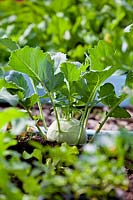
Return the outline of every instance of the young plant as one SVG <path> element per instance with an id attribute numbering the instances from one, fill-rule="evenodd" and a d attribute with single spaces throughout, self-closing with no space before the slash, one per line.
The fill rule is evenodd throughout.
<path id="1" fill-rule="evenodd" d="M 19 48 L 11 52 L 11 55 L 8 64 L 12 70 L 5 78 L 1 79 L 1 88 L 3 82 L 9 93 L 17 95 L 18 101 L 27 111 L 32 119 L 34 119 L 30 111 L 34 104 L 37 103 L 40 110 L 41 118 L 44 122 L 44 126 L 47 131 L 47 139 L 51 141 L 66 142 L 71 145 L 86 143 L 87 137 L 86 126 L 91 109 L 99 102 L 104 103 L 109 106 L 110 110 L 96 132 L 98 133 L 107 119 L 110 117 L 117 117 L 122 118 L 131 116 L 125 110 L 119 107 L 120 103 L 127 98 L 127 94 L 122 94 L 117 98 L 113 86 L 107 82 L 105 85 L 104 81 L 121 68 L 121 64 L 119 54 L 115 51 L 111 45 L 103 41 L 99 41 L 98 45 L 89 51 L 89 57 L 87 57 L 85 63 L 83 64 L 76 62 L 71 62 L 67 60 L 65 55 L 61 53 L 54 53 L 44 52 L 38 48 L 33 48 L 26 46 L 23 48 Z M 47 97 L 52 105 L 55 115 L 55 120 L 47 130 L 46 123 L 43 116 L 42 108 L 40 99 Z M 80 120 L 74 119 L 74 115 L 77 111 L 81 113 Z M 38 86 L 44 89 L 44 95 L 40 96 L 38 93 Z M 39 126 L 37 126 L 40 132 L 42 132 Z"/>

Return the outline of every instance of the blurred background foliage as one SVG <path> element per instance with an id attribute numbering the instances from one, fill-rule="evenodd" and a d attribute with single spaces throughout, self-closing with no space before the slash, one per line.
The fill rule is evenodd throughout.
<path id="1" fill-rule="evenodd" d="M 85 57 L 85 52 L 88 53 L 89 48 L 93 47 L 100 39 L 104 40 L 111 45 L 114 45 L 118 50 L 121 57 L 121 62 L 125 64 L 126 69 L 131 63 L 133 57 L 133 53 L 131 51 L 133 44 L 130 42 L 133 41 L 133 34 L 129 33 L 128 30 L 124 31 L 124 29 L 132 23 L 133 9 L 133 1 L 131 0 L 84 0 L 15 0 L 0 0 L 0 37 L 8 37 L 12 39 L 16 42 L 22 47 L 25 45 L 33 46 L 31 47 L 39 46 L 45 51 L 60 51 L 66 53 L 71 60 L 76 60 L 82 62 Z M 0 63 L 1 65 L 5 65 L 8 59 L 9 54 L 6 48 L 0 45 L 1 56 Z"/>

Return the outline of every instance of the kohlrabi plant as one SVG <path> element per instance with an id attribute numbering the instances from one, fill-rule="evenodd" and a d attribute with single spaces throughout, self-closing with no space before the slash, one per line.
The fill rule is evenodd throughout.
<path id="1" fill-rule="evenodd" d="M 47 135 L 44 134 L 36 122 L 36 125 L 43 137 L 47 137 L 49 141 L 66 142 L 71 145 L 82 144 L 87 141 L 87 134 L 86 127 L 91 109 L 100 102 L 108 106 L 109 110 L 105 115 L 105 117 L 96 131 L 97 134 L 101 129 L 108 117 L 125 118 L 131 117 L 127 111 L 120 107 L 120 103 L 128 97 L 127 93 L 123 92 L 117 97 L 115 93 L 115 87 L 110 83 L 104 83 L 108 78 L 118 70 L 122 68 L 121 60 L 119 54 L 112 46 L 104 41 L 99 41 L 98 45 L 90 50 L 83 64 L 76 62 L 72 62 L 67 59 L 65 54 L 59 52 L 55 53 L 44 52 L 39 48 L 32 48 L 27 46 L 20 48 L 15 44 L 11 50 L 11 54 L 8 65 L 10 69 L 9 74 L 0 79 L 1 94 L 4 91 L 10 95 L 15 96 L 16 100 L 15 104 L 20 104 L 29 114 L 32 120 L 35 120 L 31 112 L 31 108 L 37 103 L 40 111 L 40 116 L 43 122 L 44 127 L 47 131 Z M 42 108 L 42 100 L 47 99 L 49 103 L 51 103 L 55 116 L 55 121 L 48 128 L 44 118 Z M 76 112 L 80 112 L 80 120 L 74 118 Z M 9 40 L 6 45 L 8 44 L 8 48 L 14 44 L 13 42 Z M 128 76 L 126 83 L 131 83 L 130 77 Z M 44 91 L 40 95 L 39 91 L 40 89 Z"/>

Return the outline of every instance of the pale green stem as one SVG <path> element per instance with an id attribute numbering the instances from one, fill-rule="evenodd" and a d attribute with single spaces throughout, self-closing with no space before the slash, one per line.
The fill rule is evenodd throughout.
<path id="1" fill-rule="evenodd" d="M 85 107 L 85 112 L 84 110 L 83 116 L 81 120 L 81 127 L 79 133 L 78 141 L 77 144 L 79 144 L 81 138 L 83 133 L 83 131 L 86 126 L 89 114 L 92 108 L 91 106 L 89 110 L 89 104 L 92 100 L 93 102 L 93 100 L 95 96 L 96 90 L 98 88 L 94 89 L 92 93 L 89 98 Z"/>
<path id="2" fill-rule="evenodd" d="M 47 130 L 47 127 L 46 122 L 44 117 L 42 108 L 40 100 L 38 102 L 38 107 L 40 112 L 40 116 L 43 123 L 44 128 Z"/>
<path id="3" fill-rule="evenodd" d="M 52 94 L 50 93 L 43 82 L 43 81 L 40 80 L 40 81 L 46 92 L 47 92 L 53 106 L 53 108 L 55 115 L 57 123 L 58 128 L 58 132 L 61 132 L 60 126 L 58 113 L 55 105 L 54 102 Z"/>
<path id="4" fill-rule="evenodd" d="M 59 134 L 61 131 L 60 126 L 58 113 L 56 107 L 54 103 L 53 97 L 52 96 L 50 92 L 49 95 L 51 102 L 53 106 L 53 108 L 55 115 L 57 123 L 58 129 Z"/>
<path id="5" fill-rule="evenodd" d="M 120 103 L 127 98 L 127 97 L 126 93 L 125 95 L 122 95 L 124 96 L 117 101 L 117 102 L 105 116 L 105 117 L 101 123 L 100 124 L 94 135 L 90 140 L 89 142 L 92 143 L 90 142 L 94 142 L 93 141 L 96 136 L 100 131 L 107 120 L 111 115 L 113 111 L 117 108 L 117 105 L 118 107 Z"/>
<path id="6" fill-rule="evenodd" d="M 39 110 L 41 119 L 43 123 L 44 128 L 47 130 L 47 127 L 45 119 L 43 113 L 42 106 L 40 100 L 40 98 L 37 103 L 38 105 Z M 37 89 L 36 88 L 32 79 L 30 77 L 32 84 L 33 88 L 36 94 L 38 95 Z"/>
<path id="7" fill-rule="evenodd" d="M 40 134 L 43 138 L 47 139 L 46 135 L 45 135 L 37 123 L 36 122 L 36 126 Z M 34 120 L 34 118 L 29 110 L 25 108 L 27 111 L 31 119 Z"/>
<path id="8" fill-rule="evenodd" d="M 58 129 L 59 134 L 61 131 L 60 126 L 58 113 L 56 109 L 56 107 L 54 103 L 53 97 L 46 87 L 44 83 L 42 83 L 44 82 L 39 79 L 41 78 L 38 78 L 38 81 L 41 83 L 45 90 L 47 92 L 53 106 L 53 108 L 55 115 L 57 123 Z"/>
<path id="9" fill-rule="evenodd" d="M 71 91 L 70 87 L 71 89 L 69 82 L 68 83 L 68 87 L 69 97 L 69 101 L 68 114 L 67 113 L 68 117 L 67 115 L 68 120 L 72 117 L 71 104 Z"/>

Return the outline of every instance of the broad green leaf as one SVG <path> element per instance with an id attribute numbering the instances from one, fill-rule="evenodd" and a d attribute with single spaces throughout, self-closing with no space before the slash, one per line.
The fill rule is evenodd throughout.
<path id="1" fill-rule="evenodd" d="M 109 106 L 110 110 L 114 107 L 116 106 L 115 110 L 114 108 L 112 113 L 111 111 L 109 117 L 122 118 L 129 118 L 130 116 L 130 114 L 124 109 L 120 107 L 119 108 L 119 104 L 127 97 L 124 95 L 120 95 L 122 96 L 117 97 L 115 93 L 114 86 L 110 83 L 105 83 L 104 85 L 100 87 L 99 94 L 98 98 L 99 97 L 101 101 L 101 102 L 108 106 Z"/>
<path id="2" fill-rule="evenodd" d="M 25 78 L 24 74 L 20 73 L 16 71 L 11 71 L 8 76 L 5 77 L 5 79 L 7 82 L 8 83 L 16 85 L 19 89 L 20 87 L 24 95 L 24 98 L 26 98 L 30 96 L 31 94 L 32 92 L 33 94 L 33 89 L 29 87 L 29 85 L 26 79 Z"/>
<path id="3" fill-rule="evenodd" d="M 82 75 L 84 76 L 81 77 L 85 78 L 87 86 L 88 86 L 88 99 L 92 100 L 96 93 L 96 92 L 104 81 L 109 77 L 115 72 L 115 69 L 112 67 L 109 68 L 102 71 L 97 72 L 95 71 L 90 71 Z"/>
<path id="4" fill-rule="evenodd" d="M 8 82 L 4 79 L 6 78 L 1 78 L 0 81 L 0 89 L 3 88 L 5 88 L 10 89 L 10 88 L 18 90 L 23 90 L 23 89 L 14 83 L 12 82 Z"/>
<path id="5" fill-rule="evenodd" d="M 13 89 L 12 87 L 9 91 L 14 94 L 17 94 L 19 98 L 19 99 L 23 105 L 27 108 L 31 108 L 38 100 L 38 96 L 33 89 L 33 87 L 30 79 L 27 77 L 22 73 L 15 71 L 11 71 L 9 75 L 5 78 L 7 82 L 7 83 L 11 83 L 16 85 L 19 88 L 21 88 L 21 90 L 13 90 Z"/>
<path id="6" fill-rule="evenodd" d="M 49 90 L 52 91 L 57 90 L 55 89 L 60 88 L 63 84 L 64 86 L 64 78 L 63 73 L 59 72 L 59 73 L 54 75 L 53 80 L 54 81 L 49 80 L 49 86 L 50 84 Z"/>
<path id="7" fill-rule="evenodd" d="M 78 102 L 76 104 L 80 105 L 79 104 L 83 105 L 83 101 L 85 104 L 88 100 L 90 92 L 88 88 L 88 85 L 85 79 L 81 77 L 78 81 L 73 82 L 71 90 L 72 94 Z"/>
<path id="8" fill-rule="evenodd" d="M 6 109 L 5 109 L 1 111 L 0 112 L 0 128 L 1 128 L 6 124 L 12 120 L 19 118 L 22 118 L 27 116 L 26 113 L 16 108 L 8 108 Z"/>
<path id="9" fill-rule="evenodd" d="M 130 118 L 131 116 L 124 108 L 118 107 L 111 113 L 110 117 L 121 118 Z"/>
<path id="10" fill-rule="evenodd" d="M 19 100 L 18 101 L 18 96 L 17 95 L 13 95 L 9 93 L 6 89 L 7 88 L 2 88 L 0 91 L 0 100 L 5 101 L 3 102 L 8 102 L 10 105 L 15 106 L 17 105 Z"/>
<path id="11" fill-rule="evenodd" d="M 17 44 L 9 38 L 1 38 L 0 41 L 1 44 L 5 46 L 11 51 L 13 51 L 19 48 L 18 44 Z"/>
<path id="12" fill-rule="evenodd" d="M 110 83 L 106 83 L 100 87 L 99 96 L 104 98 L 104 97 L 112 95 L 115 95 L 114 86 Z"/>
<path id="13" fill-rule="evenodd" d="M 54 75 L 54 62 L 51 58 L 49 53 L 44 53 L 38 48 L 31 48 L 27 46 L 23 48 L 15 51 L 11 53 L 11 56 L 9 62 L 9 66 L 11 66 L 11 68 L 15 70 L 26 74 L 34 80 L 34 83 L 40 83 L 46 87 L 48 91 L 51 91 L 55 89 L 59 84 L 63 83 L 63 75 Z M 57 85 L 57 81 L 59 82 Z"/>
<path id="14" fill-rule="evenodd" d="M 52 62 L 49 55 L 47 53 L 43 53 L 39 48 L 31 48 L 27 46 L 25 47 L 17 50 L 11 53 L 11 55 L 9 61 L 9 66 L 11 66 L 11 68 L 17 71 L 24 73 L 28 75 L 36 81 L 38 82 L 42 81 L 43 82 L 48 80 L 48 75 L 50 79 L 51 78 L 52 70 Z"/>
<path id="15" fill-rule="evenodd" d="M 106 105 L 111 109 L 115 106 L 117 105 L 117 106 L 121 104 L 121 102 L 125 100 L 127 97 L 127 95 L 126 94 L 122 94 L 118 97 L 117 97 L 115 92 L 114 87 L 111 83 L 105 83 L 104 85 L 100 87 L 100 89 L 98 93 L 99 93 L 99 96 L 98 96 L 102 103 Z"/>
<path id="16" fill-rule="evenodd" d="M 133 71 L 129 71 L 126 78 L 126 83 L 125 83 L 129 88 L 133 89 Z"/>
<path id="17" fill-rule="evenodd" d="M 71 83 L 71 82 L 76 81 L 78 81 L 80 77 L 80 72 L 79 68 L 77 68 L 76 64 L 75 64 L 68 62 L 64 62 L 66 63 L 62 63 L 61 67 L 61 71 L 63 72 L 65 77 L 67 81 Z"/>
<path id="18" fill-rule="evenodd" d="M 38 101 L 39 98 L 37 94 L 32 94 L 32 95 L 28 97 L 23 99 L 22 103 L 25 107 L 29 109 L 30 108 L 34 106 Z"/>
<path id="19" fill-rule="evenodd" d="M 111 83 L 105 83 L 104 85 L 100 87 L 99 94 L 99 96 L 98 96 L 102 103 L 109 106 L 110 107 L 114 105 L 116 102 L 117 104 L 118 98 L 116 96 L 115 92 L 114 87 Z"/>
<path id="20" fill-rule="evenodd" d="M 101 40 L 102 41 L 99 41 L 98 45 L 93 48 L 89 50 L 90 56 L 90 62 L 91 60 L 90 64 L 91 70 L 94 70 L 101 71 L 106 68 L 110 66 L 112 66 L 114 69 L 117 65 L 117 68 L 121 66 L 119 62 L 117 53 L 113 48 L 111 45 L 106 42 Z"/>

